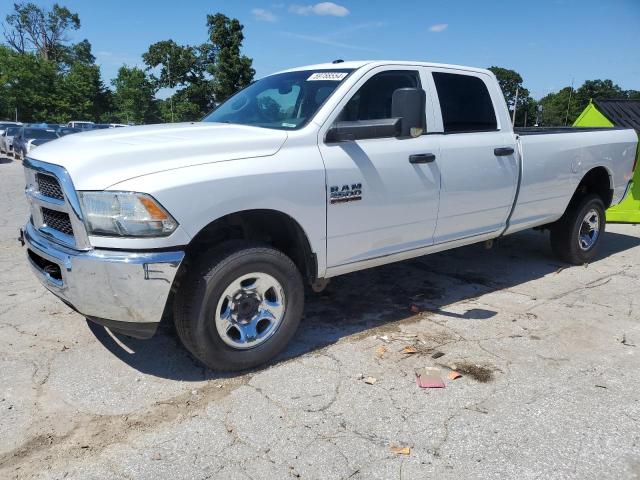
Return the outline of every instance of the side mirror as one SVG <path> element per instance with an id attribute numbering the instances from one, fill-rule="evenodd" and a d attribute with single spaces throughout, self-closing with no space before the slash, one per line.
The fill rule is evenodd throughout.
<path id="1" fill-rule="evenodd" d="M 337 142 L 376 138 L 391 138 L 395 137 L 404 138 L 418 137 L 423 133 L 426 127 L 425 109 L 426 99 L 426 92 L 420 88 L 402 88 L 394 91 L 392 97 L 391 118 L 355 121 L 338 121 L 326 132 L 325 142 Z"/>
<path id="2" fill-rule="evenodd" d="M 425 131 L 426 125 L 425 110 L 426 98 L 426 94 L 424 90 L 420 88 L 402 88 L 394 91 L 392 98 L 392 117 L 402 118 L 399 137 L 418 137 Z"/>

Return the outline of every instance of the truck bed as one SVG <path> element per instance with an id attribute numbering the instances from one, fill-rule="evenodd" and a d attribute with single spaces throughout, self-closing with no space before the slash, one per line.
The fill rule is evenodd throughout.
<path id="1" fill-rule="evenodd" d="M 623 128 L 612 128 L 535 127 L 531 128 L 515 129 L 521 153 L 520 179 L 517 197 L 506 234 L 557 220 L 563 213 L 579 183 L 586 173 L 598 166 L 604 166 L 611 180 L 613 203 L 619 202 L 631 177 L 638 138 L 634 130 Z"/>

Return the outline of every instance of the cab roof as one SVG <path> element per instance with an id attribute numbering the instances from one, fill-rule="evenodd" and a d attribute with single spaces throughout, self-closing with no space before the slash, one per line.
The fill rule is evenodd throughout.
<path id="1" fill-rule="evenodd" d="M 276 73 L 281 73 L 297 71 L 316 70 L 347 69 L 357 69 L 365 66 L 374 67 L 389 65 L 410 66 L 418 66 L 438 68 L 446 68 L 493 75 L 492 72 L 486 69 L 457 65 L 415 61 L 381 60 L 365 60 L 361 61 L 347 61 L 336 63 L 326 63 L 311 65 L 297 67 L 281 71 Z"/>

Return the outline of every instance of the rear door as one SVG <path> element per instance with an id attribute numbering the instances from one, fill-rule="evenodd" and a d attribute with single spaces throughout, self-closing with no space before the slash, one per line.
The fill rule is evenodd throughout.
<path id="1" fill-rule="evenodd" d="M 496 96 L 502 94 L 489 86 L 495 81 L 486 74 L 456 70 L 432 68 L 431 86 L 434 91 L 437 121 L 441 122 L 440 149 L 438 164 L 441 174 L 440 204 L 434 243 L 441 243 L 500 230 L 505 224 L 513 203 L 519 174 L 515 140 L 508 118 L 503 98 Z"/>
<path id="2" fill-rule="evenodd" d="M 438 154 L 438 137 L 426 134 L 413 138 L 376 138 L 332 143 L 325 141 L 324 134 L 335 120 L 353 121 L 391 118 L 391 98 L 396 89 L 408 87 L 423 87 L 425 71 L 419 67 L 393 65 L 376 68 L 364 75 L 339 104 L 319 133 L 319 146 L 326 167 L 327 185 L 327 263 L 329 267 L 338 266 L 431 245 L 437 217 L 440 183 L 440 174 L 435 162 L 411 163 L 411 155 Z M 433 125 L 432 110 L 427 108 L 427 130 Z M 432 99 L 427 98 L 428 107 Z"/>

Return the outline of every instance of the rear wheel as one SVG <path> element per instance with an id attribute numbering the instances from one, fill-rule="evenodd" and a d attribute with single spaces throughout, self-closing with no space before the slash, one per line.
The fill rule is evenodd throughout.
<path id="1" fill-rule="evenodd" d="M 572 201 L 566 212 L 554 225 L 551 230 L 551 245 L 554 252 L 561 260 L 577 265 L 590 262 L 595 256 L 605 231 L 605 207 L 603 201 L 598 195 L 590 194 L 577 201 Z"/>
<path id="2" fill-rule="evenodd" d="M 174 320 L 179 337 L 187 349 L 199 360 L 213 370 L 234 371 L 251 368 L 267 362 L 283 350 L 297 329 L 302 315 L 304 300 L 304 290 L 301 275 L 293 262 L 281 252 L 273 248 L 242 242 L 229 242 L 211 250 L 198 257 L 192 264 L 199 266 L 191 271 L 178 290 L 174 307 Z"/>

